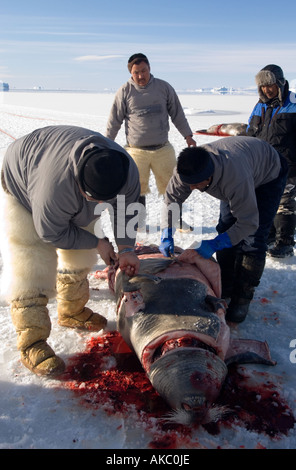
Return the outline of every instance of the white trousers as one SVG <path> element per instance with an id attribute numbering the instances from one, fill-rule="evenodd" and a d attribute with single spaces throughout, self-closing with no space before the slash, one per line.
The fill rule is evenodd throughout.
<path id="1" fill-rule="evenodd" d="M 172 175 L 174 167 L 176 166 L 176 158 L 174 148 L 169 142 L 163 147 L 156 150 L 148 150 L 130 147 L 126 146 L 125 149 L 131 155 L 137 166 L 139 171 L 141 190 L 141 195 L 144 195 L 150 192 L 149 185 L 150 171 L 152 171 L 155 177 L 157 188 L 160 195 L 164 194 L 168 183 Z"/>
<path id="2" fill-rule="evenodd" d="M 60 250 L 48 243 L 43 242 L 36 232 L 33 222 L 32 214 L 28 211 L 12 196 L 4 192 L 1 187 L 1 212 L 0 247 L 2 259 L 1 290 L 1 296 L 9 303 L 17 299 L 35 298 L 42 294 L 49 298 L 56 297 L 56 280 L 57 270 L 75 272 L 87 269 L 89 272 L 97 260 L 97 250 Z M 86 229 L 93 232 L 94 222 Z"/>

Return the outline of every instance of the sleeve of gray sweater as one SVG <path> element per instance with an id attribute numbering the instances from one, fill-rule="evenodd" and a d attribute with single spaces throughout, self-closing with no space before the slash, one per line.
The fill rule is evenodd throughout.
<path id="1" fill-rule="evenodd" d="M 169 90 L 168 99 L 168 113 L 171 118 L 173 124 L 177 128 L 181 135 L 185 138 L 190 135 L 192 135 L 192 131 L 190 127 L 186 117 L 182 106 L 178 96 L 174 89 L 171 85 L 167 84 Z"/>
<path id="2" fill-rule="evenodd" d="M 126 116 L 127 112 L 126 102 L 124 98 L 124 93 L 125 85 L 123 85 L 117 92 L 114 99 L 110 112 L 107 124 L 106 133 L 106 137 L 114 141 L 117 135 Z"/>

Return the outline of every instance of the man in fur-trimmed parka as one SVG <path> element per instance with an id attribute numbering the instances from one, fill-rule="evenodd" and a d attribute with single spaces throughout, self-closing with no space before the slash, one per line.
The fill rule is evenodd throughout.
<path id="1" fill-rule="evenodd" d="M 258 72 L 255 79 L 258 88 L 259 100 L 252 111 L 247 129 L 247 135 L 257 137 L 268 142 L 285 157 L 288 163 L 289 170 L 286 187 L 280 202 L 279 208 L 275 217 L 269 240 L 270 244 L 273 242 L 268 251 L 269 256 L 280 258 L 284 258 L 293 255 L 294 237 L 296 222 L 296 110 L 296 97 L 295 93 L 289 90 L 289 83 L 284 77 L 282 69 L 278 65 L 271 64 L 266 66 Z"/>
<path id="2" fill-rule="evenodd" d="M 145 196 L 149 191 L 149 184 L 150 170 L 154 174 L 159 194 L 163 195 L 176 163 L 176 158 L 174 149 L 168 139 L 169 127 L 169 117 L 184 139 L 189 147 L 197 145 L 192 136 L 192 132 L 178 97 L 173 87 L 165 81 L 154 77 L 150 71 L 150 64 L 147 57 L 141 53 L 135 53 L 128 59 L 128 69 L 132 76 L 117 92 L 110 113 L 107 125 L 106 136 L 114 141 L 123 122 L 125 123 L 125 131 L 127 144 L 125 148 L 137 164 L 140 176 L 141 192 L 140 202 L 145 205 Z M 186 224 L 180 221 L 181 228 L 185 228 Z"/>
<path id="3" fill-rule="evenodd" d="M 51 327 L 47 306 L 48 299 L 56 295 L 59 325 L 98 331 L 105 327 L 106 319 L 85 306 L 89 298 L 89 290 L 87 276 L 97 259 L 98 253 L 107 265 L 118 259 L 120 268 L 130 276 L 138 271 L 139 261 L 133 249 L 135 237 L 125 229 L 130 218 L 125 211 L 117 209 L 117 200 L 120 195 L 125 198 L 125 206 L 138 200 L 140 187 L 137 167 L 127 152 L 118 145 L 96 132 L 76 126 L 49 126 L 35 131 L 17 140 L 8 148 L 4 158 L 1 176 L 2 188 L 1 201 L 3 205 L 1 239 L 1 251 L 3 263 L 2 292 L 11 307 L 12 320 L 17 332 L 17 343 L 23 364 L 37 375 L 56 375 L 64 370 L 64 362 L 54 352 L 47 342 Z M 99 216 L 99 201 L 114 209 L 114 236 L 119 252 L 116 256 L 112 244 L 96 230 L 95 223 Z"/>

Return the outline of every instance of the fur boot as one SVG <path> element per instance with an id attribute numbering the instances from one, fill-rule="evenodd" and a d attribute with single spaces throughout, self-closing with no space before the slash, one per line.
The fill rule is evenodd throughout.
<path id="1" fill-rule="evenodd" d="M 88 270 L 84 270 L 77 272 L 59 272 L 57 275 L 57 298 L 59 325 L 67 327 L 92 330 L 93 331 L 99 331 L 105 327 L 108 321 L 104 317 L 88 308 L 85 305 L 89 299 L 89 283 L 87 278 Z"/>
<path id="2" fill-rule="evenodd" d="M 15 327 L 18 336 L 17 341 L 17 346 L 21 353 L 21 361 L 26 367 L 37 375 L 56 375 L 62 373 L 65 366 L 63 360 L 56 355 L 46 341 L 50 333 L 51 325 L 46 305 L 48 300 L 44 295 L 36 298 L 14 300 L 11 305 L 11 313 L 12 321 Z"/>

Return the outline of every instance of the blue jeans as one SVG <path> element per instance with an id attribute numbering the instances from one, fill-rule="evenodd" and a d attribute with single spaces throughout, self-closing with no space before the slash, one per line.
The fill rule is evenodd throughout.
<path id="1" fill-rule="evenodd" d="M 265 259 L 267 248 L 267 241 L 270 229 L 274 218 L 277 212 L 282 195 L 285 188 L 287 177 L 288 167 L 285 159 L 279 154 L 281 161 L 281 169 L 278 177 L 270 182 L 260 186 L 255 190 L 259 215 L 259 226 L 256 232 L 240 242 L 237 246 L 237 250 L 247 254 L 255 256 L 262 259 Z M 220 213 L 218 225 L 216 227 L 217 233 L 222 233 L 229 229 L 236 221 L 236 218 L 231 214 L 229 206 L 227 202 L 221 202 L 220 207 Z"/>

